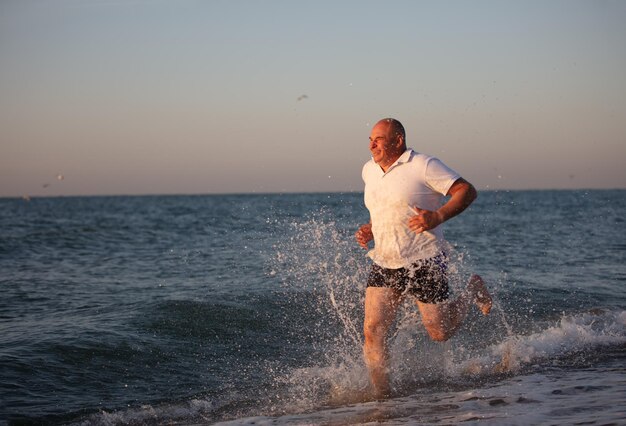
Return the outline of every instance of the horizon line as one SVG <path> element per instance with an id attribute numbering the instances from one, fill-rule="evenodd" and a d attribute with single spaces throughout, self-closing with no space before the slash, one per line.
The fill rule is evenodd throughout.
<path id="1" fill-rule="evenodd" d="M 32 195 L 0 196 L 0 199 L 18 199 L 29 200 L 35 198 L 64 198 L 97 197 L 169 197 L 214 196 L 238 196 L 295 195 L 354 194 L 362 194 L 363 190 L 356 191 L 352 190 L 344 191 L 281 191 L 253 192 L 237 191 L 233 192 L 177 193 L 136 193 L 124 194 L 120 193 L 102 194 L 80 194 Z M 490 188 L 478 189 L 478 192 L 530 192 L 553 191 L 621 191 L 626 190 L 626 188 L 614 187 L 599 188 L 595 187 L 584 187 L 580 188 Z"/>

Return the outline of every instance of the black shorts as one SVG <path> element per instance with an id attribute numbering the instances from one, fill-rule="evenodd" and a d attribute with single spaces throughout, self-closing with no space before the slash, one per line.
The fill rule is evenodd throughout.
<path id="1" fill-rule="evenodd" d="M 389 269 L 373 264 L 372 269 L 368 276 L 367 287 L 385 287 L 395 289 L 403 294 L 407 294 L 416 297 L 420 302 L 427 303 L 436 303 L 444 301 L 449 298 L 449 289 L 447 275 L 447 256 L 441 254 L 432 258 L 421 260 L 414 263 L 410 267 L 395 269 Z"/>

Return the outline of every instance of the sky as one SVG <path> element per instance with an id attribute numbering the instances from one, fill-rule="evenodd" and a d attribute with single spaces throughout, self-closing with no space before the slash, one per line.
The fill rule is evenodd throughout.
<path id="1" fill-rule="evenodd" d="M 372 125 L 385 116 L 400 119 L 407 131 L 407 146 L 439 158 L 480 189 L 626 188 L 626 1 L 425 1 L 175 0 L 1 0 L 0 11 L 0 197 L 78 195 L 250 193 L 362 190 L 361 167 L 369 159 L 368 138 Z"/>

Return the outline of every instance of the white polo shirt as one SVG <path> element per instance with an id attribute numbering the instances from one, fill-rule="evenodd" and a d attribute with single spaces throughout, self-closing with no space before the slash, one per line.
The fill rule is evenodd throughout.
<path id="1" fill-rule="evenodd" d="M 370 213 L 375 247 L 367 253 L 375 263 L 384 268 L 395 269 L 408 266 L 418 260 L 430 258 L 439 254 L 444 249 L 442 226 L 417 234 L 408 228 L 408 219 L 416 213 L 410 208 L 414 206 L 424 209 L 435 211 L 441 206 L 445 195 L 460 175 L 445 165 L 437 158 L 418 153 L 408 148 L 385 173 L 372 159 L 363 166 L 362 176 L 365 183 L 364 198 L 365 204 Z"/>

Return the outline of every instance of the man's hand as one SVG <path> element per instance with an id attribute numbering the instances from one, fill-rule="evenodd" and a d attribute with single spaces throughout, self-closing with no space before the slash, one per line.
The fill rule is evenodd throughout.
<path id="1" fill-rule="evenodd" d="M 355 237 L 360 246 L 366 249 L 368 248 L 367 244 L 373 239 L 373 235 L 371 229 L 372 225 L 369 223 L 361 226 L 357 232 L 355 233 Z"/>
<path id="2" fill-rule="evenodd" d="M 411 217 L 408 222 L 408 227 L 416 233 L 420 233 L 434 228 L 446 221 L 462 212 L 475 200 L 477 193 L 473 185 L 462 178 L 458 178 L 449 189 L 447 195 L 451 197 L 445 204 L 436 211 L 432 211 L 421 209 L 417 207 L 411 207 L 416 214 L 416 216 Z"/>
<path id="3" fill-rule="evenodd" d="M 444 220 L 442 216 L 439 212 L 422 209 L 417 207 L 412 207 L 412 210 L 417 214 L 411 217 L 408 222 L 408 227 L 416 233 L 420 233 L 434 228 L 441 224 Z"/>

